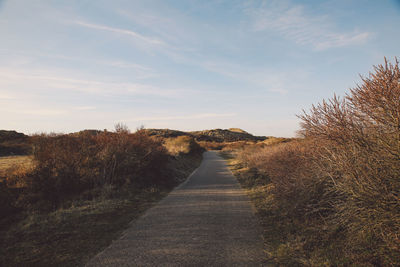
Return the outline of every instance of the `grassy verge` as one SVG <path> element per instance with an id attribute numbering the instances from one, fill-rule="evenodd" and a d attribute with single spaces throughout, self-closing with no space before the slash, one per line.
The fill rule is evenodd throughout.
<path id="1" fill-rule="evenodd" d="M 265 245 L 267 253 L 267 261 L 272 262 L 277 266 L 397 266 L 397 264 L 382 264 L 375 252 L 376 248 L 376 240 L 370 237 L 365 237 L 365 243 L 354 245 L 349 242 L 357 236 L 351 236 L 343 225 L 337 222 L 334 216 L 329 217 L 322 214 L 311 214 L 303 213 L 299 199 L 290 198 L 285 201 L 280 199 L 276 189 L 277 185 L 269 176 L 255 167 L 251 168 L 237 156 L 236 152 L 229 154 L 225 152 L 221 154 L 228 162 L 229 166 L 241 185 L 245 189 L 256 209 L 256 214 L 262 226 Z M 382 246 L 382 251 L 386 253 L 387 261 L 398 263 L 398 254 L 384 251 Z M 313 198 L 312 191 L 307 191 L 305 195 L 310 195 L 311 204 L 318 199 Z M 297 192 L 301 192 L 302 188 L 296 188 Z M 351 247 L 351 253 L 348 252 Z"/>
<path id="2" fill-rule="evenodd" d="M 263 235 L 267 257 L 267 261 L 275 264 L 278 266 L 330 266 L 330 264 L 324 260 L 325 257 L 321 255 L 310 255 L 304 248 L 304 243 L 301 237 L 315 235 L 318 240 L 318 234 L 313 232 L 315 230 L 311 224 L 308 228 L 306 222 L 295 221 L 276 205 L 276 201 L 272 192 L 273 186 L 269 181 L 268 177 L 259 173 L 256 169 L 252 169 L 247 167 L 235 157 L 235 153 L 223 152 L 220 155 L 226 159 L 231 170 L 241 185 L 245 190 L 256 209 L 256 213 L 263 230 Z M 317 254 L 322 253 L 319 250 Z"/>
<path id="3" fill-rule="evenodd" d="M 2 239 L 0 243 L 0 266 L 82 266 L 92 257 L 110 244 L 113 240 L 118 238 L 125 229 L 129 227 L 130 222 L 136 219 L 145 211 L 165 196 L 178 184 L 184 180 L 201 162 L 201 156 L 185 155 L 179 157 L 171 162 L 168 175 L 176 176 L 176 183 L 167 187 L 152 187 L 141 189 L 130 186 L 118 189 L 110 186 L 102 188 L 99 192 L 91 192 L 95 197 L 91 200 L 83 200 L 75 199 L 62 208 L 50 213 L 20 213 L 7 218 L 0 219 L 0 235 Z"/>

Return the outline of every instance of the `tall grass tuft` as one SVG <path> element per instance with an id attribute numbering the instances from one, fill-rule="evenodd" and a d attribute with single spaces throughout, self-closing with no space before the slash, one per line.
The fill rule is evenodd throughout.
<path id="1" fill-rule="evenodd" d="M 199 146 L 199 145 L 194 139 L 193 137 L 187 136 L 177 136 L 179 137 L 166 138 L 164 141 L 164 147 L 167 149 L 168 153 L 174 156 L 178 156 L 181 154 L 187 154 L 197 152 L 203 149 Z"/>

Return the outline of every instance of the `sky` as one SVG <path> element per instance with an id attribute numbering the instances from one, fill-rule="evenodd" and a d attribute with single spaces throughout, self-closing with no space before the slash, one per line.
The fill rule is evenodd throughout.
<path id="1" fill-rule="evenodd" d="M 87 129 L 113 129 L 115 124 L 121 122 L 133 130 L 139 127 L 190 130 L 241 128 L 256 135 L 294 137 L 299 127 L 299 119 L 295 116 L 335 94 L 341 96 L 361 82 L 360 75 L 367 76 L 374 66 L 383 63 L 385 56 L 391 61 L 400 56 L 400 0 L 334 0 L 330 1 L 260 0 L 144 0 L 140 1 L 122 0 L 105 1 L 73 0 L 44 1 L 0 0 L 0 129 L 15 130 L 29 134 L 41 132 L 71 132 Z"/>

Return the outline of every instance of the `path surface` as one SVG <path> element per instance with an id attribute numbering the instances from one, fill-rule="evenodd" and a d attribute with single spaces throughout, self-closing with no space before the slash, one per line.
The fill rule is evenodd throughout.
<path id="1" fill-rule="evenodd" d="M 115 241 L 106 249 L 91 260 L 87 266 L 264 266 L 263 260 L 264 256 L 261 230 L 253 213 L 251 205 L 247 197 L 227 168 L 225 161 L 214 152 L 206 152 L 202 163 L 195 173 L 183 184 L 174 190 L 165 198 L 143 216 L 136 220 L 120 239 Z"/>

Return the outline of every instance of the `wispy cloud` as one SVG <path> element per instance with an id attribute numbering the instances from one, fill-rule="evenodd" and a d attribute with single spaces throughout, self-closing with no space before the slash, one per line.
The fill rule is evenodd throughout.
<path id="1" fill-rule="evenodd" d="M 129 62 L 118 60 L 114 61 L 100 61 L 101 63 L 115 67 L 126 68 L 131 68 L 138 69 L 144 71 L 151 71 L 152 69 L 139 64 Z"/>
<path id="2" fill-rule="evenodd" d="M 169 48 L 173 48 L 172 49 L 176 46 L 182 47 L 182 43 L 190 42 L 196 34 L 194 30 L 193 25 L 191 25 L 191 19 L 186 19 L 184 15 L 171 9 L 166 12 L 161 12 L 157 9 L 147 10 L 130 10 L 118 8 L 115 11 L 118 15 L 123 17 L 134 23 L 135 25 L 139 25 L 144 28 L 160 37 L 164 40 L 166 40 L 169 44 L 173 43 L 174 45 Z"/>
<path id="3" fill-rule="evenodd" d="M 1 60 L 0 66 L 9 69 L 39 69 L 37 62 L 49 60 L 57 60 L 56 64 L 62 63 L 75 64 L 79 64 L 81 69 L 97 67 L 107 68 L 111 71 L 115 71 L 116 68 L 123 70 L 129 70 L 136 80 L 143 80 L 156 77 L 160 75 L 154 68 L 132 61 L 126 60 L 120 58 L 86 57 L 44 52 L 36 51 L 5 49 L 0 48 Z"/>
<path id="4" fill-rule="evenodd" d="M 240 65 L 227 62 L 221 62 L 213 61 L 215 62 L 208 61 L 210 62 L 199 63 L 201 67 L 209 71 L 220 74 L 233 79 L 244 82 L 258 88 L 264 88 L 266 91 L 279 94 L 284 95 L 288 93 L 287 87 L 291 80 L 287 77 L 292 77 L 292 80 L 297 77 L 297 74 L 292 71 L 288 74 L 285 72 L 277 72 L 272 69 L 254 68 L 245 67 Z M 300 74 L 303 75 L 304 73 Z"/>
<path id="5" fill-rule="evenodd" d="M 149 95 L 158 97 L 173 98 L 179 98 L 185 90 L 181 89 L 175 89 L 161 88 L 153 85 L 140 83 L 128 82 L 119 82 L 97 81 L 72 77 L 46 70 L 27 71 L 19 70 L 9 70 L 0 68 L 0 86 L 3 88 L 7 88 L 11 87 L 15 88 L 28 89 L 34 84 L 36 88 L 40 88 L 44 90 L 48 89 L 53 91 L 57 89 L 61 92 L 77 91 L 92 94 L 97 94 L 106 96 L 115 95 Z"/>
<path id="6" fill-rule="evenodd" d="M 253 7 L 249 7 L 246 11 L 252 20 L 252 24 L 253 30 L 258 32 L 269 31 L 277 32 L 286 38 L 293 41 L 298 44 L 303 45 L 311 45 L 317 50 L 324 50 L 329 48 L 363 44 L 373 35 L 369 32 L 362 32 L 355 30 L 351 32 L 344 32 L 332 30 L 334 27 L 327 16 L 318 16 L 307 13 L 303 5 L 286 4 L 274 2 L 268 2 L 257 8 Z"/>
<path id="7" fill-rule="evenodd" d="M 160 116 L 146 117 L 142 117 L 132 118 L 128 120 L 120 120 L 123 121 L 130 121 L 134 122 L 139 121 L 163 121 L 180 120 L 201 119 L 209 118 L 226 117 L 231 117 L 237 115 L 234 113 L 199 113 L 201 114 L 197 114 L 178 116 Z"/>
<path id="8" fill-rule="evenodd" d="M 327 37 L 325 41 L 321 40 L 315 44 L 315 48 L 318 50 L 324 50 L 333 47 L 341 47 L 351 45 L 357 45 L 365 43 L 371 36 L 371 33 L 367 32 L 363 32 L 359 33 L 358 32 L 354 32 L 350 34 L 327 34 L 326 37 Z"/>
<path id="9" fill-rule="evenodd" d="M 124 29 L 106 26 L 107 25 L 94 24 L 81 21 L 74 21 L 71 23 L 78 25 L 88 28 L 105 31 L 127 36 L 137 39 L 152 45 L 165 45 L 165 42 L 156 38 L 152 38 L 138 33 L 131 30 Z"/>

